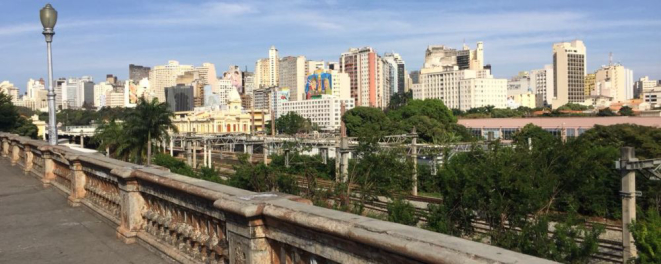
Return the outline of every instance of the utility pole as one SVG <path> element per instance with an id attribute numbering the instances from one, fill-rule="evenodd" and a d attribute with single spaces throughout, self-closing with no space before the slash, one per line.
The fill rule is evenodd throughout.
<path id="1" fill-rule="evenodd" d="M 636 219 L 636 197 L 642 195 L 642 192 L 636 191 L 635 180 L 636 171 L 643 171 L 647 172 L 646 174 L 661 181 L 661 158 L 644 160 L 638 160 L 635 156 L 635 150 L 631 147 L 622 147 L 620 151 L 621 155 L 620 159 L 615 164 L 617 169 L 621 170 L 621 190 L 620 194 L 622 198 L 622 236 L 623 256 L 624 264 L 637 256 L 637 251 L 635 246 L 633 237 L 629 228 L 630 224 Z"/>
<path id="2" fill-rule="evenodd" d="M 412 153 L 411 156 L 413 164 L 413 174 L 412 181 L 413 179 L 412 193 L 413 197 L 418 195 L 417 182 L 418 182 L 417 175 L 417 137 L 416 128 L 414 127 L 413 126 L 411 134 L 412 138 L 411 143 L 411 149 Z"/>

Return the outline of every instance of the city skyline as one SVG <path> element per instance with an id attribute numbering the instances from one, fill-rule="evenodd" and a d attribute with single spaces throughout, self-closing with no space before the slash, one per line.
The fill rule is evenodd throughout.
<path id="1" fill-rule="evenodd" d="M 661 23 L 651 15 L 661 4 L 653 1 L 630 1 L 628 6 L 620 8 L 600 8 L 616 1 L 607 1 L 600 4 L 562 1 L 556 3 L 500 2 L 485 2 L 473 3 L 420 1 L 402 6 L 395 2 L 359 3 L 340 1 L 308 2 L 271 2 L 249 1 L 238 3 L 214 1 L 180 2 L 141 2 L 120 0 L 104 5 L 79 1 L 51 1 L 60 14 L 53 45 L 55 78 L 93 76 L 96 82 L 103 80 L 106 74 L 113 74 L 122 79 L 128 79 L 128 64 L 136 64 L 150 67 L 164 64 L 169 60 L 177 60 L 184 64 L 200 65 L 204 62 L 213 63 L 221 69 L 234 64 L 253 72 L 256 60 L 268 56 L 268 48 L 273 44 L 282 56 L 304 56 L 314 60 L 337 61 L 342 53 L 353 47 L 371 46 L 380 54 L 395 51 L 407 62 L 407 71 L 420 69 L 424 60 L 424 51 L 428 45 L 444 45 L 460 49 L 463 42 L 469 45 L 483 40 L 486 52 L 485 63 L 493 64 L 493 74 L 498 78 L 510 78 L 520 71 L 536 69 L 552 63 L 552 44 L 582 38 L 587 48 L 587 71 L 592 72 L 608 63 L 608 54 L 612 52 L 616 61 L 633 70 L 635 79 L 648 75 L 652 79 L 661 79 L 661 54 L 654 52 L 661 37 L 653 32 Z M 7 40 L 0 44 L 3 64 L 0 68 L 0 79 L 12 82 L 24 93 L 28 79 L 45 78 L 45 48 L 37 13 L 43 2 L 6 2 L 7 16 L 0 18 L 0 37 Z"/>

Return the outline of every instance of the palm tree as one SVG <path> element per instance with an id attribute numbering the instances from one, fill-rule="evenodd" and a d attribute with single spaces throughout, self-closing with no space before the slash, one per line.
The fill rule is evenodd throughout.
<path id="1" fill-rule="evenodd" d="M 168 130 L 177 132 L 177 128 L 173 124 L 171 119 L 175 114 L 169 109 L 166 103 L 159 103 L 155 97 L 151 102 L 147 102 L 144 98 L 141 98 L 138 104 L 132 113 L 128 115 L 125 126 L 127 139 L 135 143 L 134 153 L 138 156 L 142 156 L 145 146 L 147 151 L 147 165 L 151 165 L 151 150 L 153 142 L 158 142 L 169 139 Z"/>
<path id="2" fill-rule="evenodd" d="M 125 158 L 129 156 L 126 150 L 129 143 L 125 134 L 124 128 L 123 124 L 112 119 L 110 121 L 102 123 L 96 130 L 92 142 L 99 144 L 98 151 L 106 151 L 109 157 L 111 153 L 117 158 L 121 157 Z"/>

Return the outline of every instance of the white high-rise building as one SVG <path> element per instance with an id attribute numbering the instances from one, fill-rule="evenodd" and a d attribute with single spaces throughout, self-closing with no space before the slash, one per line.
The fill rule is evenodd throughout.
<path id="1" fill-rule="evenodd" d="M 279 79 L 279 62 L 278 51 L 273 45 L 269 50 L 269 55 L 268 59 L 269 65 L 269 86 L 273 87 L 274 86 L 278 86 L 279 82 L 278 77 Z"/>
<path id="2" fill-rule="evenodd" d="M 201 65 L 203 66 L 195 67 L 195 69 L 199 74 L 200 81 L 202 82 L 202 86 L 207 85 L 215 86 L 218 79 L 217 74 L 215 67 L 215 65 L 211 63 L 206 62 Z"/>
<path id="3" fill-rule="evenodd" d="M 305 87 L 307 74 L 306 73 L 306 58 L 303 56 L 288 56 L 280 58 L 279 67 L 279 87 L 285 89 L 289 89 L 290 93 L 290 100 L 295 101 L 304 100 L 305 96 Z"/>
<path id="4" fill-rule="evenodd" d="M 354 107 L 354 101 L 352 98 L 342 99 L 336 97 L 332 95 L 321 95 L 321 98 L 308 100 L 296 101 L 288 101 L 282 102 L 281 108 L 278 112 L 279 116 L 294 112 L 316 124 L 323 130 L 330 131 L 335 131 L 339 130 L 341 123 L 341 103 L 344 102 L 346 112 Z"/>
<path id="5" fill-rule="evenodd" d="M 113 85 L 106 82 L 101 82 L 95 85 L 94 86 L 94 106 L 98 108 L 104 107 L 108 106 L 108 101 L 107 94 L 113 90 Z"/>
<path id="6" fill-rule="evenodd" d="M 575 40 L 571 42 L 554 43 L 553 48 L 554 82 L 552 108 L 556 109 L 568 103 L 585 103 L 585 79 L 587 63 L 586 54 L 586 48 L 584 44 L 581 40 Z"/>
<path id="7" fill-rule="evenodd" d="M 542 105 L 547 106 L 551 104 L 553 97 L 554 78 L 553 77 L 553 65 L 545 65 L 543 69 L 539 69 L 530 71 L 530 82 L 537 96 L 541 97 Z"/>
<path id="8" fill-rule="evenodd" d="M 81 78 L 68 78 L 62 85 L 62 103 L 63 109 L 77 109 L 83 107 L 84 103 L 87 102 L 92 106 L 94 95 L 94 85 L 92 81 L 92 77 L 88 76 L 84 76 Z"/>
<path id="9" fill-rule="evenodd" d="M 34 99 L 37 94 L 39 90 L 44 90 L 45 88 L 45 83 L 43 79 L 36 80 L 32 79 L 28 79 L 30 80 L 27 82 L 26 91 L 26 96 L 31 99 Z"/>
<path id="10" fill-rule="evenodd" d="M 507 79 L 497 79 L 492 76 L 489 70 L 483 68 L 483 42 L 478 42 L 477 49 L 471 50 L 465 45 L 461 51 L 442 46 L 431 46 L 427 48 L 424 66 L 420 72 L 418 84 L 413 84 L 413 99 L 441 99 L 448 108 L 466 110 L 473 108 L 492 105 L 497 108 L 507 108 Z"/>
<path id="11" fill-rule="evenodd" d="M 183 74 L 188 71 L 192 71 L 196 69 L 191 65 L 180 65 L 178 61 L 172 60 L 166 65 L 162 65 L 153 67 L 150 72 L 149 77 L 151 88 L 155 92 L 156 96 L 160 102 L 165 102 L 165 88 L 175 86 L 178 76 Z"/>

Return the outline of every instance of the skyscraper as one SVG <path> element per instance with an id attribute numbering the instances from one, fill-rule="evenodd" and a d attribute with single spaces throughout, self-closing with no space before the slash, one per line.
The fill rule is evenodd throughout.
<path id="1" fill-rule="evenodd" d="M 555 109 L 568 103 L 583 103 L 585 100 L 585 90 L 586 60 L 586 48 L 584 44 L 581 40 L 575 40 L 571 42 L 554 43 L 553 48 L 553 64 L 554 82 L 552 107 Z"/>
<path id="2" fill-rule="evenodd" d="M 304 99 L 306 76 L 308 75 L 306 72 L 306 58 L 303 56 L 288 56 L 280 59 L 279 66 L 279 87 L 282 88 L 289 89 L 290 93 L 290 100 L 295 101 L 300 101 Z"/>
<path id="3" fill-rule="evenodd" d="M 340 71 L 348 74 L 350 79 L 350 86 L 351 96 L 356 102 L 356 106 L 382 107 L 382 100 L 381 96 L 382 89 L 380 89 L 379 84 L 382 84 L 381 77 L 382 64 L 378 63 L 379 59 L 374 49 L 370 47 L 352 48 L 346 52 L 341 54 L 340 59 Z"/>
<path id="4" fill-rule="evenodd" d="M 538 97 L 540 97 L 540 100 L 543 106 L 547 106 L 552 103 L 553 95 L 554 80 L 553 75 L 553 65 L 545 65 L 543 69 L 532 70 L 530 73 L 531 84 L 534 88 L 534 90 Z"/>
<path id="5" fill-rule="evenodd" d="M 279 82 L 278 77 L 279 79 L 279 62 L 278 51 L 273 45 L 269 50 L 269 86 L 273 87 L 274 86 L 278 86 Z"/>

